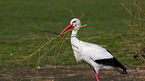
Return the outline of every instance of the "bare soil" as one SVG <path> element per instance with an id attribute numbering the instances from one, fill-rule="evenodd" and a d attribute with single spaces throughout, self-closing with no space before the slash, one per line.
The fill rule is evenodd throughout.
<path id="1" fill-rule="evenodd" d="M 79 65 L 71 66 L 57 66 L 47 65 L 44 67 L 38 67 L 38 72 L 37 74 L 37 69 L 34 70 L 34 68 L 28 68 L 28 70 L 26 71 L 22 70 L 22 67 L 20 70 L 16 71 L 0 70 L 0 81 L 96 81 L 95 76 L 93 73 L 93 71 L 87 66 L 77 66 Z M 101 71 L 100 69 L 99 77 L 100 81 L 145 81 L 145 70 L 141 70 L 137 69 L 138 70 L 132 70 L 130 69 L 128 70 L 128 74 L 126 75 L 121 74 L 115 71 L 106 70 L 102 69 Z"/>

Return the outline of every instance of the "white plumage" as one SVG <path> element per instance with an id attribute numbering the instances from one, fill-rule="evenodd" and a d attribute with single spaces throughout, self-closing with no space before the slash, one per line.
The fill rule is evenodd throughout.
<path id="1" fill-rule="evenodd" d="M 74 53 L 77 61 L 83 60 L 84 58 L 82 57 L 89 57 L 92 59 L 90 60 L 96 61 L 94 60 L 105 59 L 113 58 L 113 57 L 107 50 L 102 47 L 98 45 L 86 42 L 76 39 L 78 38 L 73 37 L 72 39 L 71 37 L 71 42 Z"/>
<path id="2" fill-rule="evenodd" d="M 118 71 L 123 74 L 127 74 L 126 69 L 113 55 L 104 48 L 98 45 L 82 41 L 77 38 L 77 33 L 79 29 L 80 28 L 73 30 L 71 36 L 71 41 L 72 47 L 74 54 L 75 57 L 77 62 L 82 60 L 89 64 L 92 68 L 94 71 L 95 75 L 97 79 L 97 81 L 99 81 L 98 75 L 97 74 L 99 73 L 99 69 L 102 68 L 109 69 L 113 69 Z M 79 19 L 75 18 L 73 19 L 72 19 L 69 25 L 62 31 L 60 35 L 65 31 L 73 27 L 77 27 L 81 26 L 81 23 Z"/>

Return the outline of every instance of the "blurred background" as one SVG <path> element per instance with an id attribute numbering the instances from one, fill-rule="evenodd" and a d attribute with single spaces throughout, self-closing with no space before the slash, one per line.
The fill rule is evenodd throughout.
<path id="1" fill-rule="evenodd" d="M 53 38 L 57 35 L 42 31 L 42 29 L 46 31 L 50 31 L 60 33 L 69 23 L 72 18 L 80 18 L 82 25 L 87 23 L 87 27 L 81 28 L 78 34 L 78 38 L 81 40 L 97 44 L 111 51 L 116 58 L 128 69 L 128 75 L 122 75 L 113 71 L 101 70 L 99 76 L 101 81 L 118 81 L 116 80 L 125 81 L 141 81 L 145 80 L 145 61 L 144 57 L 145 37 L 145 33 L 144 29 L 145 23 L 145 1 L 141 0 L 90 0 L 43 0 L 0 0 L 0 63 L 0 80 L 5 81 L 69 81 L 81 81 L 95 81 L 95 77 L 88 66 L 83 62 L 77 63 L 75 59 L 70 45 L 65 41 L 54 48 L 50 51 L 40 60 L 39 57 L 44 54 L 44 52 L 48 50 L 62 39 L 58 38 L 45 46 L 43 50 L 41 50 L 35 54 L 31 57 L 26 57 L 28 56 L 33 53 L 47 42 Z M 70 34 L 66 38 L 67 41 L 70 41 Z M 25 57 L 27 59 L 22 62 Z"/>

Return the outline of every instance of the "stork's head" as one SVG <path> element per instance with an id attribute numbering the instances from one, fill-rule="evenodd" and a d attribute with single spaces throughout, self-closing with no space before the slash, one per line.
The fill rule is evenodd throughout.
<path id="1" fill-rule="evenodd" d="M 73 18 L 70 22 L 70 23 L 60 34 L 60 35 L 64 32 L 72 28 L 73 26 L 74 28 L 77 27 L 81 26 L 81 21 L 77 18 Z M 74 30 L 79 30 L 79 28 L 78 28 Z"/>
<path id="2" fill-rule="evenodd" d="M 72 27 L 76 27 L 81 26 L 81 21 L 77 18 L 75 18 L 71 20 L 70 23 L 71 24 L 74 26 Z"/>

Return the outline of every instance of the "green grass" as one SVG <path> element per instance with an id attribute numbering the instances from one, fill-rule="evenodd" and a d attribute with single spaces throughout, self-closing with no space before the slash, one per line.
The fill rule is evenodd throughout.
<path id="1" fill-rule="evenodd" d="M 126 13 L 122 12 L 123 11 L 124 11 L 120 3 L 120 1 L 116 0 L 97 0 L 99 1 L 94 0 L 88 1 L 90 0 L 56 0 L 58 1 L 52 0 L 10 0 L 4 1 L 1 0 L 0 3 L 0 53 L 0 59 L 1 63 L 0 65 L 1 69 L 6 69 L 11 67 L 12 66 L 17 66 L 20 58 L 22 56 L 26 56 L 34 52 L 35 51 L 46 42 L 47 42 L 47 39 L 44 33 L 38 29 L 29 26 L 26 24 L 34 25 L 42 28 L 45 30 L 50 30 L 56 32 L 60 32 L 68 25 L 70 21 L 73 17 L 72 15 L 67 9 L 73 10 L 75 17 L 80 17 L 82 13 L 86 13 L 83 19 L 82 20 L 82 24 L 87 24 L 87 27 L 83 28 L 80 29 L 78 35 L 79 39 L 89 42 L 95 43 L 104 46 L 112 52 L 114 56 L 116 56 L 119 60 L 125 64 L 129 63 L 130 62 L 132 57 L 131 57 L 126 54 L 129 54 L 128 50 L 123 50 L 128 47 L 123 43 L 123 41 L 119 35 L 121 33 L 128 35 L 128 29 L 124 22 L 121 20 L 124 19 L 129 20 Z M 70 65 L 77 64 L 73 55 L 73 53 L 70 45 L 65 42 L 62 49 L 60 54 L 59 57 L 54 60 L 54 50 L 49 53 L 45 58 L 40 61 L 41 65 L 45 65 L 49 64 L 56 65 Z M 36 66 L 37 64 L 38 59 L 38 55 L 36 55 L 32 60 L 30 64 L 30 66 Z M 50 38 L 54 37 L 56 35 L 48 34 Z M 54 43 L 54 44 L 58 41 L 61 39 L 57 39 Z M 28 62 L 28 60 L 24 62 L 24 64 Z M 123 13 L 124 15 L 121 14 Z M 95 38 L 90 38 L 93 37 Z"/>

